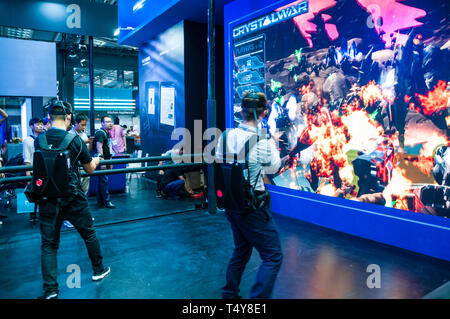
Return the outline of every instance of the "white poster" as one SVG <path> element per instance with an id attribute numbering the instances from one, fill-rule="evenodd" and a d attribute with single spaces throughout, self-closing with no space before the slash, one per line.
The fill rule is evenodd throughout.
<path id="1" fill-rule="evenodd" d="M 148 114 L 150 114 L 154 115 L 155 113 L 155 88 L 149 88 L 148 91 Z"/>
<path id="2" fill-rule="evenodd" d="M 174 110 L 175 88 L 171 87 L 161 87 L 161 106 L 160 119 L 160 123 L 163 124 L 174 126 Z"/>

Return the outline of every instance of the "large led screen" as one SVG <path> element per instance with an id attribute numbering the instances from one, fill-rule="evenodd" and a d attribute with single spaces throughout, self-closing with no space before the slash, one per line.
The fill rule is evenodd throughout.
<path id="1" fill-rule="evenodd" d="M 273 184 L 285 187 L 410 211 L 442 216 L 450 216 L 450 202 L 449 93 L 449 51 L 450 43 L 448 5 L 445 1 L 345 0 L 318 0 L 314 1 L 296 1 L 232 27 L 234 127 L 241 123 L 240 102 L 243 93 L 248 90 L 265 93 L 268 98 L 270 113 L 259 126 L 280 137 L 279 149 L 284 164 L 280 172 L 270 177 Z"/>

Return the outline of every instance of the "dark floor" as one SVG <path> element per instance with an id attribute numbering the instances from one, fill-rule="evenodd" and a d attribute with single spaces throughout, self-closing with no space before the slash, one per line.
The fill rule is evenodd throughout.
<path id="1" fill-rule="evenodd" d="M 102 282 L 95 283 L 90 280 L 92 270 L 83 242 L 75 230 L 65 230 L 61 235 L 61 243 L 59 251 L 59 272 L 60 298 L 137 298 L 182 298 L 220 298 L 220 288 L 224 283 L 225 269 L 233 247 L 232 237 L 228 222 L 223 214 L 209 215 L 206 211 L 192 210 L 196 202 L 183 200 L 170 201 L 155 198 L 154 185 L 133 181 L 129 194 L 112 195 L 113 202 L 119 207 L 115 210 L 95 209 L 95 200 L 90 199 L 105 262 L 112 270 L 111 275 Z M 450 263 L 346 235 L 282 216 L 275 215 L 284 251 L 284 260 L 274 291 L 273 298 L 421 298 L 450 280 Z M 41 293 L 40 254 L 40 238 L 37 224 L 31 227 L 26 216 L 11 213 L 0 227 L 0 298 L 34 298 Z M 244 298 L 248 296 L 260 263 L 258 254 L 254 252 L 244 274 L 241 286 Z M 369 264 L 378 264 L 381 269 L 381 288 L 368 289 L 366 282 L 369 275 L 366 271 Z M 69 264 L 78 264 L 81 269 L 81 288 L 68 288 L 66 282 L 71 274 L 65 271 Z"/>

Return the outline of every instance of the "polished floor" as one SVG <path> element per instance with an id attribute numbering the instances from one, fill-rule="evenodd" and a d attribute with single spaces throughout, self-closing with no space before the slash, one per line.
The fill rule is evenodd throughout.
<path id="1" fill-rule="evenodd" d="M 122 298 L 206 299 L 220 298 L 220 289 L 224 282 L 226 266 L 233 247 L 232 237 L 228 222 L 223 214 L 211 215 L 205 210 L 195 210 L 195 200 L 167 200 L 156 198 L 153 184 L 133 179 L 128 193 L 112 195 L 112 200 L 117 206 L 116 210 L 99 209 L 95 207 L 95 198 L 90 200 L 98 236 L 101 244 L 105 263 L 111 267 L 111 275 L 102 282 L 91 282 L 90 277 L 92 271 L 84 244 L 76 231 L 68 229 L 62 231 L 58 258 L 60 297 L 66 299 L 78 298 L 99 299 Z M 421 298 L 450 281 L 450 263 L 329 230 L 286 217 L 273 215 L 280 234 L 284 255 L 284 260 L 273 294 L 275 298 Z M 41 293 L 40 254 L 40 239 L 38 225 L 30 225 L 27 216 L 8 212 L 9 216 L 0 227 L 0 298 L 34 298 Z M 260 263 L 259 256 L 255 250 L 242 279 L 241 292 L 244 297 L 248 297 Z M 379 265 L 381 272 L 381 288 L 367 288 L 367 278 L 372 274 L 366 271 L 370 264 Z M 72 277 L 66 270 L 73 263 L 81 268 L 81 288 L 69 288 Z"/>

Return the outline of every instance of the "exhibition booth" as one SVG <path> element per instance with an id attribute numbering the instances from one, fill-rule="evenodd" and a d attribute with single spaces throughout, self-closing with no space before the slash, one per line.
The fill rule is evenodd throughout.
<path id="1" fill-rule="evenodd" d="M 449 78 L 449 51 L 444 29 L 437 27 L 446 14 L 438 1 L 414 5 L 392 1 L 357 0 L 335 1 L 331 0 L 303 1 L 236 0 L 216 2 L 217 7 L 223 7 L 224 63 L 216 66 L 218 82 L 224 71 L 224 115 L 227 129 L 240 124 L 240 100 L 244 91 L 264 92 L 268 98 L 270 114 L 258 128 L 280 137 L 279 149 L 284 166 L 277 174 L 270 176 L 271 205 L 273 212 L 353 235 L 444 260 L 450 261 L 449 182 L 449 96 L 447 85 Z M 198 83 L 200 70 L 207 67 L 200 62 L 193 66 L 192 52 L 206 51 L 206 47 L 191 46 L 193 40 L 207 35 L 201 32 L 204 22 L 194 14 L 195 5 L 188 7 L 188 1 L 154 1 L 140 8 L 133 7 L 134 1 L 119 1 L 120 44 L 140 46 L 139 74 L 143 147 L 149 153 L 166 151 L 171 145 L 170 135 L 174 128 L 189 126 L 197 117 L 193 110 L 200 105 L 206 105 L 206 93 L 189 100 L 201 88 L 191 83 Z"/>

